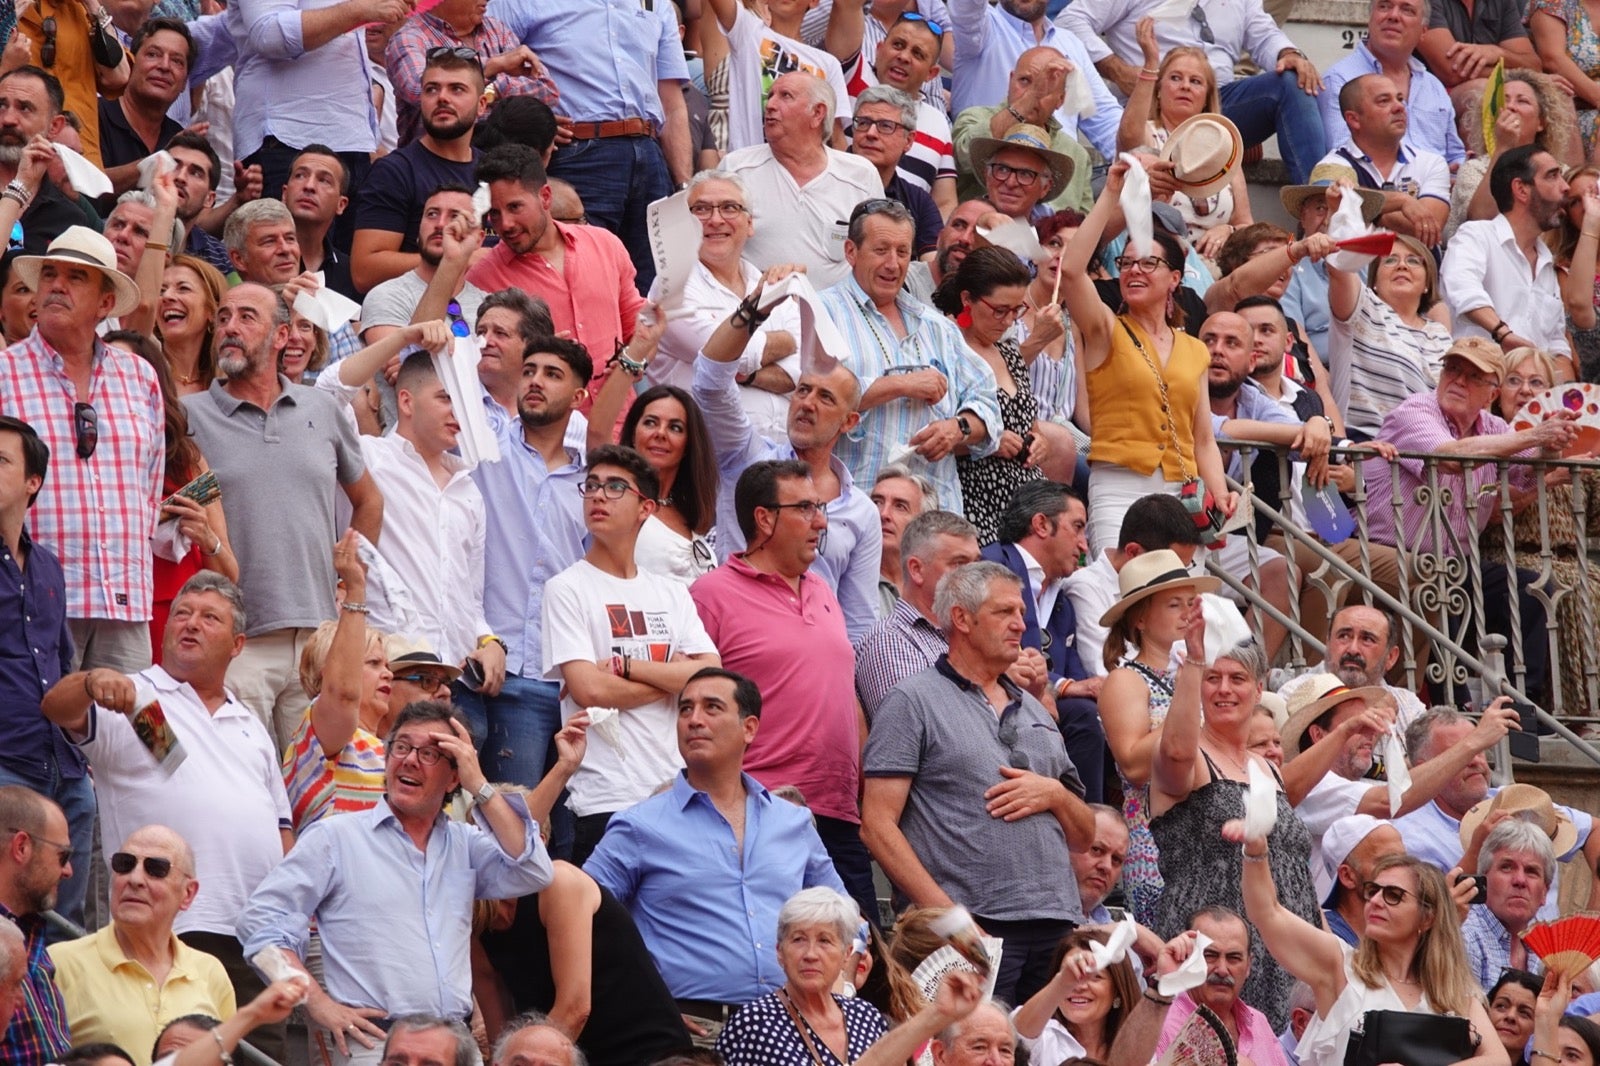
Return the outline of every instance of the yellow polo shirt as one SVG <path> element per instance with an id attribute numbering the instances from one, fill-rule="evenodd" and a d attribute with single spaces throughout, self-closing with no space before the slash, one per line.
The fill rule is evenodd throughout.
<path id="1" fill-rule="evenodd" d="M 56 968 L 56 982 L 65 1001 L 69 1028 L 75 1045 L 104 1041 L 117 1044 L 131 1054 L 136 1066 L 150 1066 L 150 1053 L 159 1032 L 172 1019 L 197 1012 L 226 1020 L 236 1012 L 235 994 L 222 963 L 212 956 L 189 947 L 173 936 L 174 964 L 163 985 L 158 986 L 143 965 L 125 956 L 110 925 L 93 934 L 48 948 L 48 953 Z"/>

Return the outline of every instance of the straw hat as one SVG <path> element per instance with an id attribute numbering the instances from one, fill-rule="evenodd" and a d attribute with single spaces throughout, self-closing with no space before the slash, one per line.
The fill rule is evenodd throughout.
<path id="1" fill-rule="evenodd" d="M 1109 627 L 1116 621 L 1134 604 L 1166 589 L 1183 586 L 1193 587 L 1196 592 L 1210 592 L 1220 587 L 1220 580 L 1211 576 L 1194 576 L 1184 565 L 1180 557 L 1172 550 L 1156 550 L 1143 553 L 1126 562 L 1118 576 L 1120 598 L 1101 617 L 1099 623 L 1102 627 Z"/>
<path id="2" fill-rule="evenodd" d="M 1308 176 L 1308 184 L 1283 186 L 1280 190 L 1280 200 L 1292 219 L 1298 220 L 1304 203 L 1314 196 L 1325 195 L 1328 187 L 1338 180 L 1344 180 L 1357 187 L 1347 191 L 1347 195 L 1352 192 L 1360 198 L 1362 218 L 1368 223 L 1373 223 L 1381 212 L 1384 199 L 1380 191 L 1358 187 L 1359 177 L 1354 169 L 1342 164 L 1324 161 L 1317 164 Z"/>
<path id="3" fill-rule="evenodd" d="M 1543 790 L 1528 784 L 1513 783 L 1502 788 L 1493 796 L 1478 803 L 1463 815 L 1460 826 L 1460 837 L 1464 849 L 1468 847 L 1474 832 L 1490 813 L 1504 811 L 1540 827 L 1551 839 L 1554 852 L 1558 858 L 1570 852 L 1577 842 L 1577 831 L 1571 820 L 1564 812 L 1557 810 L 1549 794 Z"/>
<path id="4" fill-rule="evenodd" d="M 1173 174 L 1177 189 L 1193 199 L 1202 199 L 1216 194 L 1228 184 L 1234 171 L 1240 164 L 1243 154 L 1242 138 L 1236 126 L 1221 114 L 1200 113 L 1186 120 L 1170 133 L 1161 153 L 1161 160 L 1173 162 Z"/>
<path id="5" fill-rule="evenodd" d="M 1312 676 L 1299 685 L 1288 698 L 1289 717 L 1282 730 L 1282 740 L 1287 758 L 1300 753 L 1305 732 L 1314 721 L 1331 709 L 1351 700 L 1359 700 L 1368 705 L 1379 702 L 1393 703 L 1393 697 L 1382 686 L 1364 686 L 1350 689 L 1337 675 L 1324 673 Z"/>
<path id="6" fill-rule="evenodd" d="M 987 166 L 997 152 L 1006 148 L 1019 148 L 1035 154 L 1045 161 L 1051 171 L 1052 179 L 1050 186 L 1040 197 L 1040 203 L 1052 200 L 1063 191 L 1073 176 L 1075 164 L 1071 156 L 1053 150 L 1051 137 L 1045 129 L 1031 124 L 1019 124 L 1011 127 L 1002 138 L 983 137 L 973 139 L 968 152 L 972 168 L 981 183 Z"/>
<path id="7" fill-rule="evenodd" d="M 46 261 L 94 268 L 112 280 L 116 296 L 116 302 L 109 313 L 112 317 L 127 314 L 138 306 L 140 298 L 139 289 L 133 280 L 118 270 L 115 249 L 106 237 L 85 226 L 71 226 L 52 241 L 43 256 L 21 256 L 14 261 L 13 268 L 24 283 L 36 292 L 40 289 L 40 269 Z"/>
<path id="8" fill-rule="evenodd" d="M 408 668 L 426 668 L 441 671 L 447 675 L 446 680 L 452 682 L 462 674 L 461 668 L 442 661 L 427 642 L 419 638 L 414 639 L 398 635 L 390 635 L 385 638 L 385 652 L 389 669 L 397 674 Z"/>

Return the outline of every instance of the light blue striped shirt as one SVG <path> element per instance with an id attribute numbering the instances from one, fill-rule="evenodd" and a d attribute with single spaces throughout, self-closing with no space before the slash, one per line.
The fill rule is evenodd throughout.
<path id="1" fill-rule="evenodd" d="M 1467 156 L 1456 125 L 1449 92 L 1415 55 L 1410 60 L 1410 84 L 1406 92 L 1407 130 L 1403 142 L 1412 148 L 1441 156 L 1451 165 L 1460 164 Z M 1323 90 L 1317 99 L 1329 150 L 1335 149 L 1350 141 L 1350 133 L 1338 103 L 1340 89 L 1347 82 L 1364 75 L 1381 73 L 1380 65 L 1364 41 L 1358 41 L 1353 52 L 1334 63 L 1323 74 Z"/>
<path id="2" fill-rule="evenodd" d="M 906 445 L 912 436 L 931 422 L 954 417 L 966 410 L 984 422 L 988 438 L 971 450 L 975 458 L 993 453 L 1003 427 L 993 370 L 967 346 L 958 328 L 937 312 L 902 292 L 895 299 L 907 331 L 905 339 L 897 339 L 889 322 L 851 275 L 821 293 L 821 300 L 847 345 L 842 359 L 857 374 L 863 394 L 879 378 L 892 373 L 932 367 L 944 375 L 949 388 L 936 405 L 902 397 L 863 412 L 857 428 L 837 441 L 834 453 L 845 462 L 856 481 L 871 484 L 892 453 Z M 913 455 L 906 464 L 933 481 L 944 509 L 961 514 L 964 505 L 953 454 L 933 464 Z"/>
<path id="3" fill-rule="evenodd" d="M 828 527 L 810 571 L 825 580 L 841 604 L 851 643 L 857 642 L 877 621 L 877 587 L 881 557 L 882 535 L 880 516 L 868 495 L 856 487 L 850 471 L 836 454 L 829 462 L 840 483 L 840 495 L 826 504 Z M 739 370 L 738 362 L 722 363 L 699 356 L 695 360 L 692 393 L 706 420 L 719 468 L 717 553 L 720 562 L 746 547 L 734 504 L 735 488 L 740 474 L 751 464 L 767 460 L 789 460 L 797 456 L 789 440 L 778 442 L 755 433 L 740 399 L 735 377 Z"/>

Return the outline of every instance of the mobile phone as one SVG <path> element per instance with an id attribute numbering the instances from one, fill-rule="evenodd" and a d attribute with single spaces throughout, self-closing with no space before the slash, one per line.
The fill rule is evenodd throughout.
<path id="1" fill-rule="evenodd" d="M 484 668 L 481 662 L 475 659 L 469 658 L 463 662 L 462 671 L 462 679 L 470 689 L 477 691 L 482 689 L 486 680 Z"/>
<path id="2" fill-rule="evenodd" d="M 1487 876 L 1482 874 L 1470 874 L 1462 873 L 1456 879 L 1456 885 L 1468 879 L 1474 882 L 1477 890 L 1468 902 L 1473 905 L 1487 903 Z"/>
<path id="3" fill-rule="evenodd" d="M 1509 731 L 1507 738 L 1510 755 L 1514 758 L 1530 762 L 1539 762 L 1541 757 L 1539 738 L 1540 725 L 1534 705 L 1524 702 L 1518 702 L 1513 704 L 1519 715 L 1521 729 Z"/>

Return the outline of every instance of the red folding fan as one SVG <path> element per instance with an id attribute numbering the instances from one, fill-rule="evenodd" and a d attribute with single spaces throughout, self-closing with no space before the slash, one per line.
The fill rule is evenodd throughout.
<path id="1" fill-rule="evenodd" d="M 1341 250 L 1350 251 L 1359 254 L 1378 256 L 1388 255 L 1392 251 L 1396 238 L 1394 232 L 1378 231 L 1338 241 L 1336 246 Z"/>
<path id="2" fill-rule="evenodd" d="M 1579 975 L 1600 957 L 1600 912 L 1580 912 L 1551 921 L 1536 923 L 1520 936 L 1527 948 L 1541 959 L 1546 969 L 1560 972 L 1572 977 Z"/>

